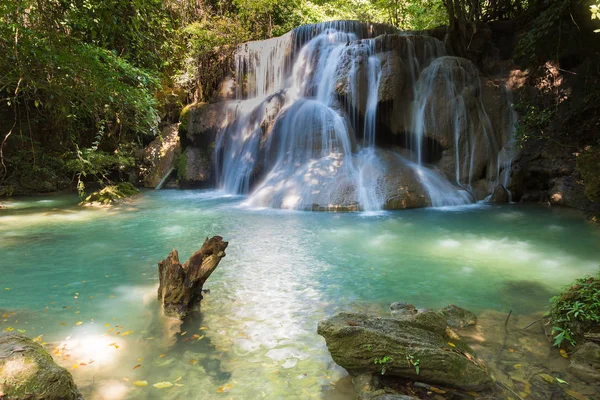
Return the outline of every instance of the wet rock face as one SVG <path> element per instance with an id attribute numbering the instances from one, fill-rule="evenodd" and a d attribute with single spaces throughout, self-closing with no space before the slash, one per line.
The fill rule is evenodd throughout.
<path id="1" fill-rule="evenodd" d="M 143 165 L 142 169 L 143 179 L 143 186 L 147 188 L 154 188 L 159 185 L 161 180 L 174 166 L 181 152 L 178 134 L 178 124 L 170 124 L 163 129 L 162 136 L 155 139 L 147 146 L 139 156 Z"/>
<path id="2" fill-rule="evenodd" d="M 189 260 L 182 265 L 180 264 L 177 251 L 173 250 L 168 257 L 158 263 L 159 277 L 158 299 L 162 302 L 165 315 L 182 319 L 191 311 L 199 306 L 202 296 L 203 285 L 225 255 L 225 251 L 229 242 L 224 242 L 222 237 L 216 236 L 210 239 L 206 239 L 201 249 L 192 255 Z"/>
<path id="3" fill-rule="evenodd" d="M 477 390 L 489 387 L 493 382 L 485 367 L 471 348 L 456 338 L 451 339 L 446 332 L 446 321 L 441 315 L 431 311 L 427 311 L 416 315 L 407 315 L 400 318 L 381 318 L 353 313 L 342 313 L 318 323 L 318 333 L 325 338 L 329 350 L 335 362 L 347 370 L 352 375 L 367 373 L 400 377 L 456 387 L 468 390 Z"/>
<path id="4" fill-rule="evenodd" d="M 494 190 L 491 196 L 489 201 L 492 203 L 500 204 L 504 204 L 509 202 L 509 194 L 507 190 L 502 185 L 498 185 Z"/>
<path id="5" fill-rule="evenodd" d="M 66 369 L 56 365 L 52 358 L 41 345 L 22 335 L 10 333 L 0 333 L 0 398 L 10 400 L 30 399 L 35 400 L 78 400 L 82 397 L 73 381 L 71 374 Z"/>
<path id="6" fill-rule="evenodd" d="M 439 314 L 443 316 L 447 324 L 452 328 L 466 328 L 477 324 L 477 316 L 473 313 L 468 310 L 462 308 L 451 304 L 444 308 L 439 311 Z"/>

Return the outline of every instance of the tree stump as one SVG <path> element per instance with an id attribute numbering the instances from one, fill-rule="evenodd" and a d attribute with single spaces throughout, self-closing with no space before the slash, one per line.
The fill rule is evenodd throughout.
<path id="1" fill-rule="evenodd" d="M 215 236 L 210 239 L 206 239 L 200 250 L 194 253 L 186 263 L 180 264 L 177 252 L 174 248 L 167 258 L 158 263 L 159 277 L 158 299 L 162 302 L 165 315 L 182 319 L 186 316 L 189 311 L 199 306 L 202 296 L 203 285 L 225 255 L 225 251 L 229 242 L 224 242 L 222 237 Z"/>

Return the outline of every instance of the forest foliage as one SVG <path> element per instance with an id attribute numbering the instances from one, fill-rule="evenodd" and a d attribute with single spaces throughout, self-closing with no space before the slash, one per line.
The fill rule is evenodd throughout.
<path id="1" fill-rule="evenodd" d="M 13 184 L 34 190 L 53 190 L 90 180 L 101 181 L 106 184 L 123 176 L 131 163 L 133 151 L 147 143 L 159 133 L 159 124 L 170 106 L 180 107 L 189 102 L 207 100 L 223 75 L 225 62 L 239 43 L 281 35 L 299 25 L 337 19 L 351 19 L 392 24 L 403 30 L 419 30 L 450 24 L 451 31 L 465 38 L 476 29 L 476 23 L 515 17 L 537 5 L 546 10 L 539 16 L 552 18 L 557 7 L 563 11 L 579 0 L 557 0 L 549 9 L 543 0 L 0 0 L 0 79 L 0 187 Z M 548 35 L 553 25 L 543 19 L 526 50 Z"/>

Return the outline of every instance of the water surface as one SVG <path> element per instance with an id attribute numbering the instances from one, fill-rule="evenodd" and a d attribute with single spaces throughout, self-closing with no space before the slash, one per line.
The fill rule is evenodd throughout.
<path id="1" fill-rule="evenodd" d="M 114 209 L 80 209 L 74 196 L 56 196 L 7 202 L 0 215 L 0 329 L 24 330 L 31 338 L 41 335 L 60 363 L 69 369 L 88 398 L 222 398 L 354 398 L 343 379 L 346 373 L 332 362 L 322 338 L 316 334 L 316 322 L 341 310 L 365 310 L 383 313 L 393 301 L 408 301 L 423 307 L 439 308 L 451 302 L 476 311 L 493 310 L 521 315 L 543 311 L 550 297 L 573 278 L 598 271 L 600 231 L 578 213 L 564 209 L 519 205 L 496 206 L 484 205 L 446 209 L 423 209 L 370 214 L 354 213 L 319 213 L 248 209 L 242 197 L 222 197 L 216 192 L 192 191 L 148 192 L 131 206 Z M 199 248 L 206 237 L 219 234 L 230 242 L 226 256 L 204 287 L 211 290 L 203 302 L 202 310 L 180 327 L 161 317 L 156 297 L 157 263 L 176 247 L 183 261 Z M 164 380 L 181 385 L 158 390 L 151 385 Z M 149 387 L 134 387 L 135 380 L 148 380 Z"/>

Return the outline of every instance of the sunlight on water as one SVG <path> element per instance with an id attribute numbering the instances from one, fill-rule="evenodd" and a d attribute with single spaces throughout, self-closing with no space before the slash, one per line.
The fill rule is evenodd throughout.
<path id="1" fill-rule="evenodd" d="M 408 301 L 431 309 L 453 303 L 478 311 L 489 309 L 523 315 L 543 310 L 550 296 L 573 278 L 597 271 L 600 233 L 577 213 L 561 210 L 515 205 L 501 207 L 483 206 L 449 210 L 427 209 L 377 213 L 317 213 L 248 208 L 243 197 L 223 197 L 220 192 L 194 191 L 149 192 L 130 207 L 119 209 L 79 209 L 74 197 L 22 200 L 0 211 L 0 329 L 24 330 L 29 337 L 40 337 L 59 364 L 69 369 L 87 399 L 158 399 L 215 398 L 221 393 L 228 398 L 354 399 L 343 370 L 332 362 L 323 339 L 316 334 L 316 322 L 343 309 L 384 312 L 391 301 Z M 218 234 L 230 242 L 226 257 L 207 283 L 201 313 L 192 314 L 183 324 L 163 317 L 156 297 L 157 263 L 176 247 L 183 260 L 199 248 L 205 237 Z M 168 389 L 157 389 L 151 385 L 162 381 L 174 384 Z M 148 381 L 148 386 L 134 386 L 135 381 Z"/>

